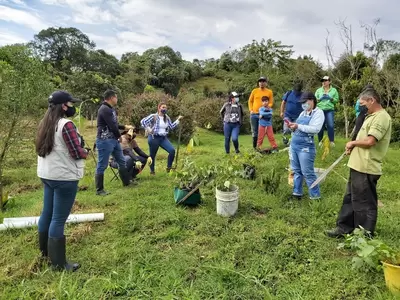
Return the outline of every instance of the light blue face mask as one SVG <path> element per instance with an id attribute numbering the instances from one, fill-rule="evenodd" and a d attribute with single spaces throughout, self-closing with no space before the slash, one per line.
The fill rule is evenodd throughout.
<path id="1" fill-rule="evenodd" d="M 306 111 L 310 108 L 309 102 L 308 104 L 307 102 L 302 104 L 302 109 Z"/>
<path id="2" fill-rule="evenodd" d="M 234 100 L 237 104 L 239 101 L 239 97 L 234 97 Z"/>

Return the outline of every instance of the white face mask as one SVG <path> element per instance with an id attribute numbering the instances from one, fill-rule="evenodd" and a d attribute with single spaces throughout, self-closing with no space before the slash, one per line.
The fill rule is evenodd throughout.
<path id="1" fill-rule="evenodd" d="M 308 102 L 302 104 L 302 109 L 306 111 L 309 110 L 310 106 Z"/>

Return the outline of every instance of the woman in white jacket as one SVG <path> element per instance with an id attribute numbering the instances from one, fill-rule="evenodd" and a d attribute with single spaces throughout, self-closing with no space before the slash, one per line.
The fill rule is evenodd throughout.
<path id="1" fill-rule="evenodd" d="M 56 91 L 48 99 L 49 104 L 48 109 L 43 119 L 41 120 L 37 134 L 35 144 L 38 157 L 37 175 L 41 180 L 44 186 L 44 194 L 43 209 L 38 223 L 39 239 L 39 247 L 41 252 L 44 257 L 49 257 L 52 265 L 55 269 L 73 271 L 79 268 L 79 265 L 75 263 L 68 263 L 66 260 L 66 242 L 64 234 L 64 229 L 65 223 L 71 211 L 74 202 L 78 187 L 79 180 L 83 177 L 84 169 L 84 159 L 86 159 L 88 152 L 84 147 L 84 142 L 73 122 L 67 118 L 72 117 L 76 111 L 74 103 L 80 100 L 75 99 L 68 93 L 64 91 Z"/>

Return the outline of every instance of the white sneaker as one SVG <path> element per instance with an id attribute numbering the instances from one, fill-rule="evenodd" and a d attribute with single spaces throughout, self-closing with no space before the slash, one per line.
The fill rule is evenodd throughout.
<path id="1" fill-rule="evenodd" d="M 330 145 L 332 148 L 335 147 L 335 143 L 334 142 L 330 142 Z"/>

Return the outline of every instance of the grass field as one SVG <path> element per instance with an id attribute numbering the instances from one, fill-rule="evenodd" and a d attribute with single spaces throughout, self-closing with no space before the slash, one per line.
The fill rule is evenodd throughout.
<path id="1" fill-rule="evenodd" d="M 94 195 L 94 161 L 90 158 L 87 162 L 86 175 L 79 185 L 87 185 L 89 190 L 78 192 L 73 213 L 105 212 L 105 222 L 73 224 L 66 227 L 68 257 L 82 266 L 76 273 L 58 273 L 38 264 L 37 228 L 0 231 L 0 299 L 10 299 L 394 299 L 386 290 L 383 273 L 363 273 L 351 269 L 351 253 L 337 250 L 338 241 L 325 237 L 324 230 L 333 227 L 342 200 L 348 169 L 342 162 L 322 185 L 322 201 L 288 202 L 287 197 L 291 191 L 285 176 L 276 196 L 266 194 L 254 181 L 239 180 L 240 202 L 238 214 L 233 218 L 217 217 L 214 190 L 202 189 L 204 204 L 194 209 L 175 207 L 173 197 L 173 178 L 164 173 L 166 153 L 160 150 L 157 162 L 157 176 L 150 177 L 148 167 L 141 175 L 140 185 L 123 189 L 117 181 L 110 183 L 111 171 L 106 172 L 106 188 L 113 193 L 103 198 Z M 14 197 L 3 217 L 39 216 L 42 203 L 42 191 L 36 175 L 36 158 L 31 148 L 22 149 L 19 158 L 10 161 L 6 174 L 9 189 L 14 193 Z M 384 165 L 385 174 L 378 185 L 380 199 L 385 207 L 380 208 L 377 231 L 378 237 L 390 245 L 400 248 L 400 205 L 398 201 L 400 192 L 398 148 L 391 148 Z M 201 144 L 189 155 L 199 164 L 211 164 L 224 159 L 223 136 L 199 130 Z M 288 163 L 287 151 L 266 157 L 257 170 L 262 173 L 273 167 L 284 169 Z M 326 167 L 341 154 L 345 141 L 341 139 L 326 160 L 321 163 L 319 151 L 317 167 Z M 251 149 L 250 136 L 241 136 L 242 153 Z M 94 139 L 94 129 L 87 128 L 85 132 L 86 140 L 92 143 Z M 147 151 L 147 142 L 140 140 L 141 147 Z M 187 155 L 183 149 L 180 157 Z"/>

